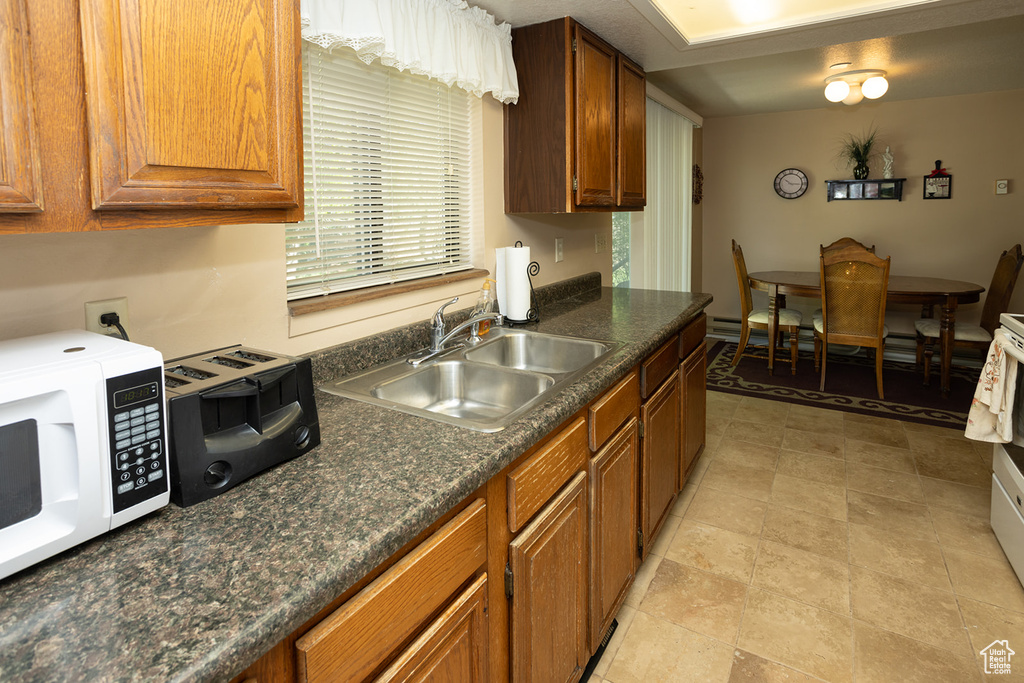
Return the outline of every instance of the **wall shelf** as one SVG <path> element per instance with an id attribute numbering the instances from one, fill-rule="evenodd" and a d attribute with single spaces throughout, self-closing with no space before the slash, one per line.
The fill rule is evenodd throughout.
<path id="1" fill-rule="evenodd" d="M 886 179 L 844 180 L 827 180 L 827 201 L 840 200 L 902 200 L 903 184 L 906 178 L 890 178 Z"/>

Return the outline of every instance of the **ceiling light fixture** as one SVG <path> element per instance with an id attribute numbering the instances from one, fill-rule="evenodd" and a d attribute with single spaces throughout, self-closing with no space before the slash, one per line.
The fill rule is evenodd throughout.
<path id="1" fill-rule="evenodd" d="M 888 88 L 888 83 L 885 77 L 887 72 L 879 70 L 866 69 L 850 71 L 830 76 L 825 79 L 826 86 L 824 93 L 826 98 L 831 102 L 842 102 L 848 105 L 858 104 L 865 96 L 869 99 L 876 99 L 884 95 Z"/>

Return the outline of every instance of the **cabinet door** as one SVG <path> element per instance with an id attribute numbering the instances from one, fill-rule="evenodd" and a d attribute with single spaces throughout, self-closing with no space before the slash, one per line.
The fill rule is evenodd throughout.
<path id="1" fill-rule="evenodd" d="M 419 682 L 441 683 L 446 682 L 484 683 L 487 679 L 487 604 L 486 575 L 482 575 L 450 605 L 399 657 L 382 675 L 375 679 L 378 683 Z"/>
<path id="2" fill-rule="evenodd" d="M 43 210 L 40 156 L 35 127 L 35 107 L 28 23 L 23 0 L 0 0 L 0 33 L 2 37 L 0 53 L 0 212 L 11 213 L 37 212 Z"/>
<path id="3" fill-rule="evenodd" d="M 643 425 L 641 448 L 641 491 L 640 510 L 643 539 L 642 559 L 646 558 L 656 536 L 665 520 L 677 494 L 679 460 L 680 412 L 680 399 L 677 372 L 673 374 L 641 409 L 641 418 Z"/>
<path id="4" fill-rule="evenodd" d="M 616 97 L 617 53 L 613 48 L 582 27 L 576 24 L 574 36 L 575 44 L 575 143 L 576 175 L 575 199 L 578 206 L 616 206 Z"/>
<path id="5" fill-rule="evenodd" d="M 285 0 L 81 0 L 81 13 L 93 209 L 196 208 L 287 208 L 301 205 L 301 103 L 299 98 L 300 48 L 297 3 Z"/>
<path id="6" fill-rule="evenodd" d="M 680 366 L 680 382 L 682 393 L 681 426 L 682 431 L 679 476 L 679 489 L 683 486 L 693 464 L 704 447 L 706 439 L 706 343 L 702 343 Z"/>
<path id="7" fill-rule="evenodd" d="M 618 132 L 617 141 L 618 163 L 617 203 L 621 207 L 643 207 L 646 203 L 646 83 L 645 74 L 641 68 L 620 54 L 618 58 Z"/>
<path id="8" fill-rule="evenodd" d="M 443 607 L 486 562 L 486 503 L 481 499 L 474 502 L 350 600 L 298 639 L 295 644 L 299 682 L 306 683 L 364 680 L 388 660 Z"/>
<path id="9" fill-rule="evenodd" d="M 590 582 L 590 652 L 595 652 L 634 580 L 637 556 L 637 462 L 639 446 L 638 422 L 635 416 L 619 432 L 607 446 L 590 461 L 590 527 L 591 531 Z"/>
<path id="10" fill-rule="evenodd" d="M 581 471 L 510 545 L 510 564 L 513 588 L 511 622 L 511 680 L 517 683 L 561 683 L 578 680 L 587 662 L 586 641 L 587 579 L 586 564 L 587 516 L 586 473 Z"/>

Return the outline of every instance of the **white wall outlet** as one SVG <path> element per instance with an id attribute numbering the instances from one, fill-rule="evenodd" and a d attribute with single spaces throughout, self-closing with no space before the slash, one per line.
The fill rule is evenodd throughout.
<path id="1" fill-rule="evenodd" d="M 1008 194 L 1009 181 L 1007 179 L 995 180 L 995 194 L 999 195 L 1002 194 Z"/>
<path id="2" fill-rule="evenodd" d="M 555 257 L 554 259 L 556 263 L 564 261 L 563 246 L 563 238 L 555 238 Z"/>
<path id="3" fill-rule="evenodd" d="M 595 253 L 600 254 L 606 252 L 607 248 L 607 235 L 603 233 L 595 234 Z"/>
<path id="4" fill-rule="evenodd" d="M 117 314 L 121 325 L 131 337 L 128 315 L 128 302 L 127 297 L 120 297 L 111 299 L 89 302 L 85 302 L 85 330 L 111 336 L 121 337 L 118 329 L 112 325 L 104 325 L 100 322 L 100 318 L 103 314 L 112 312 Z"/>

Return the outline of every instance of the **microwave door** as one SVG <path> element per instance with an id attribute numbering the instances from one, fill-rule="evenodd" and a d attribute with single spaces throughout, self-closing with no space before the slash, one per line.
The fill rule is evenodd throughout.
<path id="1" fill-rule="evenodd" d="M 100 447 L 104 438 L 100 431 L 100 417 L 93 397 L 101 378 L 98 366 L 90 365 L 37 374 L 4 384 L 4 395 L 0 402 L 0 578 L 109 529 L 109 512 L 105 511 L 110 485 L 97 461 L 102 455 Z"/>

